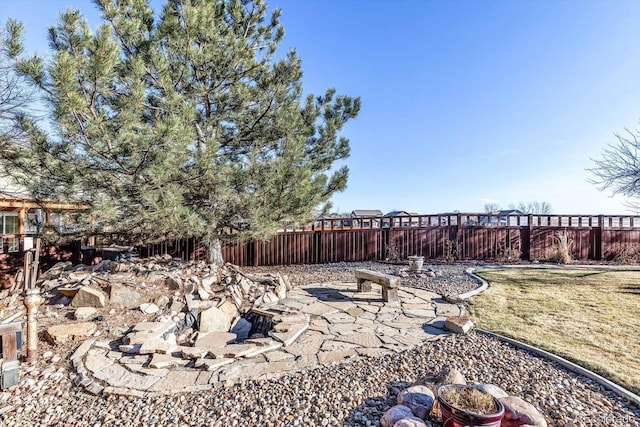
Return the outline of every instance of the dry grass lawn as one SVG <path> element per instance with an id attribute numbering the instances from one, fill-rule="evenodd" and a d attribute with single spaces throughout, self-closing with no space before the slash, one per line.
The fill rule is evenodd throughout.
<path id="1" fill-rule="evenodd" d="M 640 268 L 576 267 L 550 267 L 537 268 L 486 269 L 475 271 L 478 275 L 489 281 L 491 285 L 487 291 L 472 299 L 471 314 L 478 327 L 528 343 L 561 356 L 602 375 L 640 395 Z"/>

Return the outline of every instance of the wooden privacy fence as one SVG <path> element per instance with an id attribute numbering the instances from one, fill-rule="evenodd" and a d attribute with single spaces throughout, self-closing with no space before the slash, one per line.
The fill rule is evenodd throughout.
<path id="1" fill-rule="evenodd" d="M 464 213 L 390 217 L 332 218 L 319 220 L 301 229 L 285 228 L 269 240 L 223 245 L 223 255 L 226 261 L 243 266 L 329 263 L 347 261 L 382 260 L 395 257 L 404 259 L 412 255 L 420 255 L 428 259 L 457 260 L 547 260 L 554 248 L 554 239 L 558 232 L 566 233 L 573 243 L 571 254 L 576 260 L 612 260 L 624 248 L 640 244 L 640 216 L 529 215 L 463 214 Z"/>
<path id="2" fill-rule="evenodd" d="M 619 253 L 634 252 L 640 257 L 640 216 L 524 215 L 464 214 L 463 213 L 388 217 L 330 218 L 319 220 L 300 229 L 286 227 L 269 240 L 259 240 L 223 245 L 224 260 L 241 266 L 314 264 L 350 261 L 381 260 L 395 257 L 403 259 L 413 255 L 423 255 L 426 259 L 457 260 L 547 260 L 554 245 L 554 238 L 558 232 L 565 232 L 573 242 L 572 257 L 578 260 L 614 260 Z M 198 239 L 183 239 L 137 247 L 141 257 L 167 254 L 181 259 L 204 261 L 208 259 L 207 249 Z M 21 264 L 27 240 L 33 236 L 19 235 L 0 235 L 0 288 L 9 284 Z M 59 260 L 70 260 L 89 264 L 107 256 L 107 252 L 82 248 L 79 240 L 66 245 L 45 247 L 42 253 L 43 267 Z"/>

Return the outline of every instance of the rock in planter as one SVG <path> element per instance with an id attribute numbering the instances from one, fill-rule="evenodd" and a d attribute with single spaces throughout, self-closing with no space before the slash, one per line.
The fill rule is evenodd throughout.
<path id="1" fill-rule="evenodd" d="M 446 319 L 445 324 L 445 328 L 450 331 L 459 334 L 465 334 L 469 332 L 474 326 L 473 322 L 467 317 L 463 316 L 454 316 Z"/>
<path id="2" fill-rule="evenodd" d="M 426 420 L 433 407 L 435 401 L 435 397 L 432 391 L 428 387 L 420 385 L 416 385 L 403 390 L 397 395 L 397 404 L 409 407 L 415 415 L 423 420 Z"/>
<path id="3" fill-rule="evenodd" d="M 505 408 L 505 412 L 501 427 L 517 427 L 525 425 L 534 427 L 548 427 L 544 417 L 534 406 L 520 398 L 515 396 L 507 396 L 499 399 Z"/>
<path id="4" fill-rule="evenodd" d="M 71 302 L 71 306 L 76 307 L 85 307 L 104 308 L 106 305 L 106 295 L 102 291 L 86 286 L 82 286 L 77 293 Z"/>
<path id="5" fill-rule="evenodd" d="M 142 299 L 142 295 L 136 291 L 126 286 L 119 284 L 115 283 L 111 285 L 110 294 L 110 305 L 119 308 L 132 309 L 137 307 L 144 302 Z"/>
<path id="6" fill-rule="evenodd" d="M 409 419 L 414 418 L 419 420 L 413 413 L 409 407 L 402 405 L 396 405 L 387 410 L 382 417 L 380 421 L 381 427 L 393 427 L 399 421 L 403 419 Z"/>

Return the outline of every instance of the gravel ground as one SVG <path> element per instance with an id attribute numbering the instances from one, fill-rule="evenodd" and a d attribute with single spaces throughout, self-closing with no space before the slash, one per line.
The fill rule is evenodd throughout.
<path id="1" fill-rule="evenodd" d="M 587 379 L 577 376 L 543 360 L 478 333 L 465 336 L 455 336 L 402 353 L 378 358 L 365 359 L 284 375 L 277 379 L 266 381 L 250 381 L 231 387 L 220 387 L 209 391 L 156 398 L 96 397 L 86 394 L 73 386 L 68 375 L 45 372 L 34 366 L 17 388 L 0 393 L 0 407 L 12 406 L 0 419 L 5 426 L 143 426 L 149 425 L 180 426 L 377 426 L 382 413 L 394 404 L 394 397 L 388 390 L 389 386 L 399 381 L 411 382 L 424 375 L 436 372 L 444 366 L 455 367 L 463 373 L 469 382 L 489 382 L 499 384 L 509 393 L 521 396 L 533 403 L 547 418 L 550 426 L 640 426 L 640 411 L 629 406 Z"/>
<path id="2" fill-rule="evenodd" d="M 544 360 L 479 333 L 472 333 L 466 336 L 455 336 L 429 343 L 412 350 L 379 358 L 360 359 L 284 375 L 274 380 L 250 381 L 231 387 L 221 386 L 209 391 L 154 398 L 139 398 L 91 396 L 73 385 L 66 354 L 52 355 L 31 365 L 21 364 L 20 385 L 0 393 L 0 426 L 8 426 L 228 426 L 378 426 L 380 417 L 395 401 L 388 387 L 400 381 L 412 382 L 424 375 L 435 373 L 445 366 L 458 368 L 469 382 L 497 383 L 509 393 L 521 396 L 536 406 L 547 418 L 550 426 L 640 426 L 640 409 L 630 405 L 586 379 Z M 280 272 L 288 274 L 296 284 L 303 284 L 331 280 L 352 281 L 352 268 L 386 269 L 394 266 L 368 263 L 247 269 L 251 272 Z M 443 266 L 432 266 L 443 275 L 415 284 L 430 289 L 468 289 L 476 286 L 461 273 L 466 266 Z"/>
<path id="3" fill-rule="evenodd" d="M 401 285 L 433 291 L 441 295 L 458 295 L 476 289 L 479 285 L 463 272 L 476 264 L 425 264 L 422 270 L 431 270 L 437 273 L 437 277 L 428 277 L 423 274 L 415 274 L 408 272 L 408 266 L 373 262 L 354 262 L 352 263 L 339 263 L 320 265 L 302 265 L 244 268 L 243 271 L 250 272 L 254 274 L 265 273 L 279 273 L 289 275 L 293 283 L 299 285 L 332 281 L 345 282 L 355 282 L 353 270 L 363 268 L 396 275 L 401 271 L 405 272 L 407 276 L 401 278 Z"/>

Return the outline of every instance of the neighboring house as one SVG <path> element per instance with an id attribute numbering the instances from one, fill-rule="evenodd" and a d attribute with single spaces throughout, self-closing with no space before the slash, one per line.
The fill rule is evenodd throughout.
<path id="1" fill-rule="evenodd" d="M 505 226 L 509 224 L 508 216 L 527 215 L 526 213 L 521 211 L 517 209 L 508 209 L 506 210 L 501 210 L 490 213 L 491 217 L 487 216 L 480 216 L 479 221 L 480 225 L 486 226 L 489 225 L 494 226 L 498 225 Z"/>
<path id="2" fill-rule="evenodd" d="M 358 209 L 352 211 L 350 215 L 354 219 L 353 222 L 354 226 L 369 227 L 379 227 L 381 221 L 374 219 L 372 224 L 371 222 L 371 217 L 383 217 L 383 214 L 381 210 L 374 210 Z M 359 220 L 356 218 L 364 218 L 366 219 Z"/>
<path id="3" fill-rule="evenodd" d="M 388 227 L 390 223 L 394 226 L 400 226 L 404 227 L 413 226 L 419 226 L 419 214 L 414 212 L 400 211 L 392 211 L 384 215 L 385 218 L 391 218 L 387 220 L 383 220 L 383 224 Z"/>
<path id="4" fill-rule="evenodd" d="M 85 208 L 80 205 L 51 201 L 47 202 L 35 201 L 27 191 L 16 184 L 0 170 L 0 253 L 10 253 L 19 252 L 24 249 L 20 247 L 21 237 L 38 234 L 44 231 L 45 225 L 60 222 L 62 213 L 66 211 L 75 211 Z"/>
<path id="5" fill-rule="evenodd" d="M 381 210 L 374 210 L 356 209 L 358 210 L 353 210 L 350 215 L 350 216 L 354 218 L 361 217 L 376 217 L 383 216 L 383 214 Z"/>

